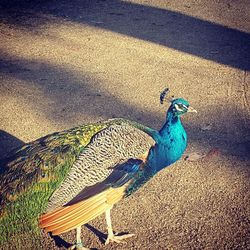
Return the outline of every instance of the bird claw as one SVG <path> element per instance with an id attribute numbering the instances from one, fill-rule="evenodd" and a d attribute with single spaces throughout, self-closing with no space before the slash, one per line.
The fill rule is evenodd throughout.
<path id="1" fill-rule="evenodd" d="M 136 234 L 126 234 L 118 236 L 117 234 L 114 235 L 108 236 L 107 240 L 105 241 L 105 245 L 109 244 L 111 242 L 115 242 L 119 244 L 123 244 L 127 242 L 122 241 L 128 238 L 132 237 Z"/>

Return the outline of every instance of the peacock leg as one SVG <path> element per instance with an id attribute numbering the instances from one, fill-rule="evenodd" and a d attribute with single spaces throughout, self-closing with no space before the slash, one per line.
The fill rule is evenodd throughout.
<path id="1" fill-rule="evenodd" d="M 108 236 L 105 242 L 105 245 L 109 244 L 110 242 L 123 243 L 125 242 L 123 240 L 128 238 L 134 236 L 134 234 L 127 234 L 118 236 L 117 234 L 114 235 L 111 222 L 111 218 L 110 214 L 111 208 L 107 210 L 106 209 L 105 216 L 106 214 L 106 219 L 108 232 Z"/>
<path id="2" fill-rule="evenodd" d="M 70 250 L 75 250 L 73 249 L 80 250 L 89 250 L 89 248 L 85 248 L 83 245 L 81 238 L 81 226 L 80 226 L 76 228 L 76 235 L 77 233 L 76 238 L 76 244 L 75 244 L 69 248 L 67 249 Z"/>

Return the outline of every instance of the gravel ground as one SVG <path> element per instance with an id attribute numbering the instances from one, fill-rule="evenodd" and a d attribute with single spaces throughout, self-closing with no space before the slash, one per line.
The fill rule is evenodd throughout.
<path id="1" fill-rule="evenodd" d="M 249 86 L 250 52 L 250 1 L 217 1 L 165 1 L 161 0 L 149 1 L 120 1 L 116 0 L 82 1 L 78 0 L 66 1 L 10 1 L 4 0 L 0 4 L 0 47 L 1 51 L 0 72 L 0 153 L 2 157 L 13 148 L 55 131 L 63 130 L 77 125 L 115 117 L 122 117 L 134 120 L 158 129 L 164 120 L 166 108 L 159 104 L 159 93 L 166 86 L 170 88 L 172 95 L 186 98 L 198 111 L 197 115 L 186 115 L 183 120 L 189 137 L 189 147 L 186 153 L 195 152 L 201 154 L 208 154 L 205 158 L 192 161 L 181 160 L 174 165 L 162 171 L 135 194 L 119 203 L 112 211 L 113 224 L 116 231 L 135 233 L 136 236 L 124 245 L 111 244 L 105 247 L 101 239 L 106 232 L 103 216 L 92 221 L 83 230 L 82 237 L 87 246 L 98 249 L 250 249 L 250 179 L 250 133 L 249 129 L 250 119 L 250 90 Z M 69 232 L 53 239 L 44 233 L 44 249 L 57 249 L 66 247 L 75 240 L 75 232 Z"/>

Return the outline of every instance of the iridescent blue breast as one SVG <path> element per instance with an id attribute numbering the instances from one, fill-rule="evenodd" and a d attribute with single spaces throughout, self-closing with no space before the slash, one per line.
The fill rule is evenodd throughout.
<path id="1" fill-rule="evenodd" d="M 158 171 L 167 166 L 177 161 L 181 157 L 185 150 L 187 146 L 187 136 L 185 131 L 179 119 L 174 123 L 170 125 L 165 127 L 165 131 L 161 133 L 159 133 L 159 137 L 154 147 L 151 149 L 148 161 L 149 165 L 158 172 Z"/>

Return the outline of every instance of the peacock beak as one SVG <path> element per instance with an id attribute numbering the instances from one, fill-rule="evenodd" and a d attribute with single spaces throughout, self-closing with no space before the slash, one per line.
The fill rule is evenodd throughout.
<path id="1" fill-rule="evenodd" d="M 193 107 L 189 106 L 187 112 L 192 112 L 197 113 L 197 109 L 196 111 Z"/>

